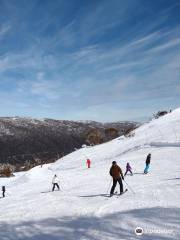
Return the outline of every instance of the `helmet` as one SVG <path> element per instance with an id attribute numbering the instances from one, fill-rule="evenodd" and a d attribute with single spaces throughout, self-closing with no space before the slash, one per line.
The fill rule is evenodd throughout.
<path id="1" fill-rule="evenodd" d="M 117 164 L 116 161 L 113 161 L 112 163 L 113 165 Z"/>

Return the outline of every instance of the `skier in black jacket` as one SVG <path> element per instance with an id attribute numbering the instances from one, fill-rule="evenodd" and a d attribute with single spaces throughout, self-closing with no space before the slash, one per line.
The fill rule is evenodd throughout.
<path id="1" fill-rule="evenodd" d="M 5 197 L 5 186 L 2 186 L 2 196 Z"/>
<path id="2" fill-rule="evenodd" d="M 147 156 L 146 161 L 146 165 L 144 171 L 145 174 L 147 174 L 149 169 L 151 157 L 151 156 L 150 152 Z"/>

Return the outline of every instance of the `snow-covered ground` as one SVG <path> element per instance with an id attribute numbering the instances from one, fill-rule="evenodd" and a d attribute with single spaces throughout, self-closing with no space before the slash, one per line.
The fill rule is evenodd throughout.
<path id="1" fill-rule="evenodd" d="M 72 153 L 52 164 L 44 165 L 42 168 L 38 166 L 27 172 L 21 173 L 17 173 L 14 178 L 6 179 L 0 179 L 0 186 L 5 185 L 7 189 L 6 197 L 0 199 L 0 240 L 72 240 L 76 239 L 83 240 L 112 240 L 135 239 L 180 240 L 180 234 L 179 226 L 180 220 L 180 166 L 179 162 L 180 154 L 180 108 L 167 115 L 142 126 L 135 131 L 135 136 L 131 138 L 125 138 L 121 137 L 110 142 L 93 147 L 81 149 Z M 125 181 L 129 184 L 128 192 L 119 197 L 115 196 L 111 198 L 107 197 L 107 193 L 110 191 L 111 179 L 109 175 L 109 169 L 113 160 L 116 160 L 125 172 L 126 161 L 132 165 L 134 176 L 126 176 Z M 54 174 L 57 174 L 60 179 L 61 191 L 51 192 L 52 185 L 51 182 Z M 150 170 L 149 174 L 145 175 L 143 173 L 145 159 L 148 153 L 152 154 Z M 137 236 L 134 231 L 136 227 L 141 227 L 144 231 L 143 236 Z M 92 159 L 92 167 L 87 170 L 86 163 L 86 158 Z M 124 181 L 124 188 L 128 187 Z M 116 190 L 120 191 L 118 185 Z"/>

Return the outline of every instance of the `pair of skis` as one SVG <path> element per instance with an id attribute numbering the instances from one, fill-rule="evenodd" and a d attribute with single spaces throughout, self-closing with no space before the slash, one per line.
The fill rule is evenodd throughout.
<path id="1" fill-rule="evenodd" d="M 110 194 L 109 198 L 110 197 L 115 196 L 120 196 L 127 192 L 128 190 L 129 189 L 125 189 L 121 194 L 118 194 L 116 191 L 114 194 Z"/>

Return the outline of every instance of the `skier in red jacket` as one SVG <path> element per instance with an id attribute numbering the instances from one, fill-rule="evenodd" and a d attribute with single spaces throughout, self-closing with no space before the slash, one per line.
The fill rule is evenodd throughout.
<path id="1" fill-rule="evenodd" d="M 87 159 L 86 163 L 88 167 L 89 168 L 90 168 L 91 162 L 91 160 L 89 159 Z"/>

